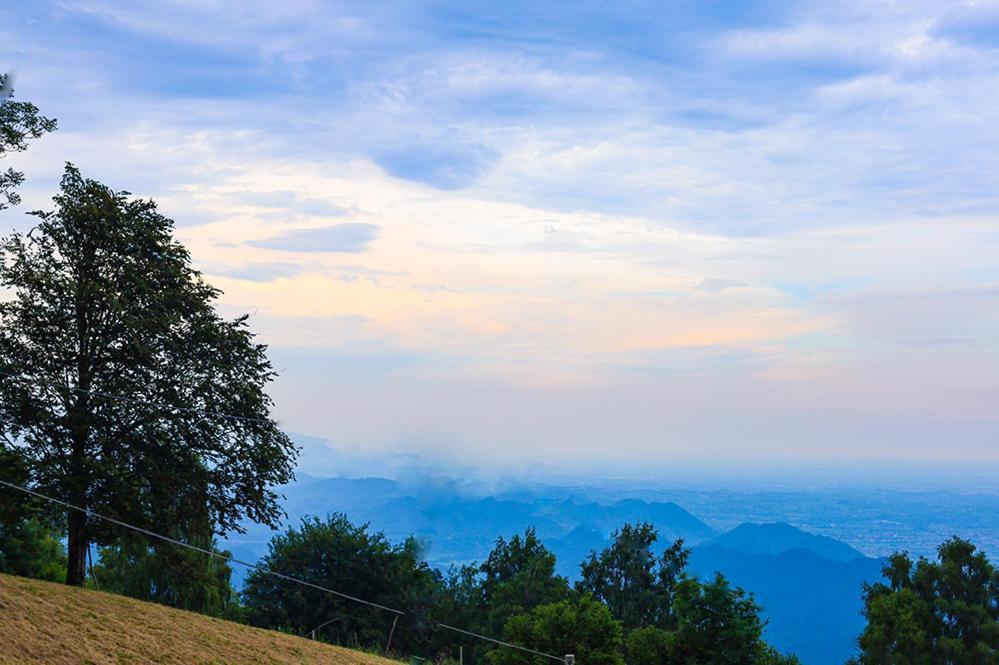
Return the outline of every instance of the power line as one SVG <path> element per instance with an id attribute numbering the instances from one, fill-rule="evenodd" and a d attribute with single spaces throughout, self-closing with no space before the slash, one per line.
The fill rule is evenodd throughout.
<path id="1" fill-rule="evenodd" d="M 216 412 L 192 407 L 179 407 L 160 402 L 145 400 L 122 395 L 71 387 L 54 382 L 41 380 L 33 380 L 12 372 L 0 370 L 0 374 L 26 383 L 46 386 L 69 391 L 75 393 L 122 401 L 134 404 L 138 404 L 173 410 L 181 414 L 192 414 L 204 417 L 213 417 L 249 422 L 255 422 L 267 424 L 273 423 L 269 419 Z"/>
<path id="2" fill-rule="evenodd" d="M 516 649 L 565 663 L 566 659 L 546 653 L 499 640 L 445 624 L 440 623 L 438 627 L 477 638 L 503 646 Z"/>
<path id="3" fill-rule="evenodd" d="M 83 513 L 90 516 L 178 546 L 186 548 L 232 563 L 240 564 L 258 572 L 321 591 L 355 602 L 395 614 L 397 620 L 399 616 L 405 616 L 406 612 L 274 571 L 256 564 L 214 551 L 206 549 L 124 522 L 40 493 L 16 484 L 0 480 L 0 485 L 23 492 L 30 495 Z M 437 627 L 506 647 L 565 663 L 567 659 L 445 624 L 439 622 Z"/>
<path id="4" fill-rule="evenodd" d="M 19 490 L 33 496 L 52 502 L 88 515 L 172 544 L 183 547 L 230 562 L 240 564 L 259 572 L 273 576 L 283 580 L 293 582 L 335 595 L 339 597 L 403 616 L 405 612 L 347 594 L 296 578 L 262 567 L 257 564 L 245 561 L 210 550 L 186 543 L 170 537 L 100 514 L 88 509 L 79 507 L 64 501 L 50 497 L 24 487 L 0 479 L 0 484 L 10 488 Z"/>

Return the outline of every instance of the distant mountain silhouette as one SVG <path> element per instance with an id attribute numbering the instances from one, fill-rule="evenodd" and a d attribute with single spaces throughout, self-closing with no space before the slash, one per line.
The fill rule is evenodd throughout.
<path id="1" fill-rule="evenodd" d="M 707 544 L 693 549 L 689 567 L 692 572 L 704 577 L 720 571 L 735 585 L 752 592 L 763 608 L 763 616 L 769 620 L 765 638 L 782 651 L 796 653 L 805 665 L 840 665 L 855 653 L 857 639 L 865 624 L 860 612 L 862 608 L 862 584 L 880 579 L 883 560 L 860 556 L 847 561 L 836 561 L 804 548 L 786 549 L 778 553 L 740 551 L 715 544 Z M 843 553 L 843 548 L 830 548 Z"/>
<path id="2" fill-rule="evenodd" d="M 575 581 L 580 575 L 580 563 L 592 551 L 599 551 L 609 544 L 612 532 L 626 523 L 649 521 L 660 531 L 655 554 L 680 537 L 692 548 L 690 571 L 705 577 L 721 570 L 733 583 L 754 593 L 770 622 L 766 637 L 779 649 L 797 653 L 806 665 L 840 665 L 852 652 L 861 627 L 861 583 L 880 578 L 881 561 L 867 558 L 846 543 L 805 532 L 787 524 L 744 524 L 719 536 L 711 527 L 675 503 L 628 499 L 610 503 L 584 502 L 507 490 L 501 498 L 473 495 L 455 482 L 435 478 L 402 483 L 382 478 L 320 478 L 304 476 L 296 483 L 282 488 L 288 524 L 296 525 L 303 516 L 344 512 L 354 523 L 369 523 L 373 530 L 382 531 L 395 543 L 412 534 L 424 544 L 424 555 L 431 566 L 483 562 L 499 537 L 508 538 L 532 526 L 557 558 L 557 572 Z M 266 553 L 272 531 L 249 523 L 247 534 L 232 536 L 227 545 L 238 558 L 254 560 Z M 234 576 L 240 580 L 244 571 L 237 568 Z"/>
<path id="3" fill-rule="evenodd" d="M 785 523 L 754 524 L 744 523 L 710 541 L 709 543 L 752 554 L 779 554 L 788 550 L 803 549 L 816 553 L 834 561 L 843 562 L 865 557 L 862 553 L 847 544 L 828 537 L 811 534 Z"/>
<path id="4" fill-rule="evenodd" d="M 675 503 L 623 500 L 609 505 L 532 497 L 522 499 L 472 496 L 456 484 L 445 481 L 406 485 L 383 478 L 318 478 L 307 476 L 300 481 L 283 488 L 286 524 L 295 525 L 305 516 L 344 512 L 355 523 L 369 523 L 395 542 L 413 534 L 425 544 L 425 556 L 432 565 L 443 566 L 483 561 L 499 537 L 508 538 L 532 526 L 557 555 L 559 573 L 574 579 L 579 573 L 579 562 L 593 549 L 602 548 L 611 532 L 627 522 L 649 521 L 659 529 L 661 542 L 682 538 L 692 545 L 716 535 L 712 528 Z M 247 524 L 248 533 L 230 538 L 230 547 L 244 555 L 263 556 L 271 531 L 257 525 Z"/>

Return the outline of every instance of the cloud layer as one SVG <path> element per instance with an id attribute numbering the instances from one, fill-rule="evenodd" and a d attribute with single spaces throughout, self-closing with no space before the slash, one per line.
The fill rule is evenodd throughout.
<path id="1" fill-rule="evenodd" d="M 609 3 L 570 13 L 537 3 L 256 3 L 144 3 L 80 0 L 24 3 L 0 20 L 0 57 L 19 73 L 18 93 L 60 119 L 60 131 L 16 159 L 29 176 L 24 209 L 46 207 L 65 159 L 114 186 L 156 198 L 208 277 L 224 289 L 227 312 L 251 312 L 284 373 L 274 390 L 280 414 L 292 428 L 362 446 L 445 451 L 452 455 L 540 458 L 630 456 L 635 459 L 862 456 L 997 459 L 999 372 L 999 14 L 994 3 L 747 3 L 720 9 L 710 3 Z M 1 224 L 24 228 L 31 220 L 7 210 Z"/>

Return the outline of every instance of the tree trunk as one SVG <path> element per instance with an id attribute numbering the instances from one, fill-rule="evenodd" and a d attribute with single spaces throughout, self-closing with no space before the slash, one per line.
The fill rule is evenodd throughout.
<path id="1" fill-rule="evenodd" d="M 90 545 L 86 536 L 86 516 L 78 511 L 70 509 L 68 525 L 68 562 L 66 584 L 74 586 L 83 586 L 86 579 L 88 549 Z"/>
<path id="2" fill-rule="evenodd" d="M 71 434 L 71 444 L 69 470 L 69 503 L 79 508 L 87 508 L 88 471 L 85 462 L 86 451 L 89 438 L 89 407 L 88 400 L 90 385 L 89 363 L 82 356 L 78 363 L 77 399 L 68 412 L 69 427 Z M 87 531 L 87 513 L 70 507 L 68 518 L 68 559 L 66 583 L 73 586 L 81 586 L 85 583 L 87 568 L 87 557 L 89 549 L 89 535 Z"/>

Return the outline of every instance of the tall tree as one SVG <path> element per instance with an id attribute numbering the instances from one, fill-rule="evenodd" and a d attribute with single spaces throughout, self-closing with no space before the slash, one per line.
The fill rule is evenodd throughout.
<path id="1" fill-rule="evenodd" d="M 730 665 L 756 665 L 767 652 L 767 646 L 762 640 L 763 622 L 759 616 L 760 608 L 751 596 L 738 588 L 733 589 L 721 574 L 717 574 L 712 581 L 702 583 L 694 579 L 686 579 L 678 585 L 674 606 L 676 625 L 673 631 L 673 663 L 714 663 Z"/>
<path id="2" fill-rule="evenodd" d="M 764 624 L 759 615 L 760 609 L 751 595 L 738 588 L 732 588 L 722 575 L 717 574 L 712 580 L 703 582 L 687 576 L 676 585 L 672 608 L 673 625 L 670 630 L 649 626 L 631 631 L 627 640 L 628 662 L 634 665 L 659 665 L 663 663 L 674 663 L 678 665 L 800 665 L 800 661 L 793 655 L 785 656 L 762 640 Z"/>
<path id="3" fill-rule="evenodd" d="M 21 152 L 27 149 L 28 142 L 56 129 L 56 120 L 40 115 L 36 105 L 26 102 L 14 101 L 12 82 L 10 74 L 0 74 L 0 159 L 12 152 Z M 6 171 L 0 173 L 0 210 L 19 204 L 21 199 L 14 189 L 24 181 L 24 174 L 9 167 Z"/>
<path id="4" fill-rule="evenodd" d="M 271 401 L 264 389 L 275 375 L 263 346 L 254 342 L 245 317 L 224 320 L 213 307 L 220 294 L 192 267 L 188 251 L 172 238 L 173 222 L 160 214 L 152 201 L 136 199 L 82 176 L 76 168 L 68 164 L 52 212 L 38 212 L 39 224 L 27 234 L 14 234 L 0 241 L 0 283 L 12 296 L 0 304 L 0 442 L 27 467 L 32 486 L 79 507 L 155 529 L 176 523 L 185 503 L 195 500 L 206 512 L 215 534 L 237 529 L 244 518 L 275 525 L 280 513 L 273 487 L 291 479 L 295 448 L 270 417 Z M 67 518 L 68 554 L 67 583 L 79 585 L 84 582 L 89 543 L 110 543 L 120 534 L 108 525 L 72 509 Z"/>
<path id="5" fill-rule="evenodd" d="M 939 546 L 936 562 L 923 558 L 915 562 L 905 553 L 897 553 L 890 557 L 884 569 L 885 582 L 866 586 L 864 611 L 868 623 L 860 638 L 861 655 L 856 662 L 864 664 L 909 665 L 933 665 L 940 663 L 959 665 L 991 665 L 999 662 L 999 570 L 971 542 L 955 537 Z"/>
<path id="6" fill-rule="evenodd" d="M 682 540 L 678 540 L 664 550 L 660 556 L 656 556 L 652 549 L 658 538 L 658 532 L 651 523 L 626 524 L 613 534 L 613 542 L 600 553 L 592 552 L 581 565 L 581 578 L 577 585 L 578 590 L 589 593 L 608 605 L 614 617 L 621 622 L 626 631 L 647 626 L 670 628 L 673 596 L 676 588 L 682 578 L 689 554 Z"/>
<path id="7" fill-rule="evenodd" d="M 494 634 L 499 634 L 503 629 L 509 617 L 516 613 L 530 610 L 539 605 L 553 603 L 565 598 L 569 592 L 569 585 L 566 579 L 555 574 L 556 558 L 538 538 L 534 529 L 529 527 L 523 535 L 516 534 L 508 541 L 501 537 L 480 569 L 483 576 L 482 585 L 484 600 L 489 609 L 486 627 Z"/>
<path id="8" fill-rule="evenodd" d="M 429 609 L 439 581 L 420 559 L 418 545 L 412 537 L 397 545 L 390 543 L 382 533 L 370 533 L 366 525 L 354 525 L 342 514 L 334 514 L 325 519 L 305 518 L 298 528 L 291 528 L 271 540 L 268 553 L 261 562 L 262 568 L 405 612 L 393 636 L 394 647 L 423 647 L 428 643 L 435 626 L 429 616 Z M 390 612 L 369 606 L 255 570 L 247 577 L 243 597 L 251 623 L 264 627 L 289 630 L 298 634 L 308 634 L 314 629 L 324 626 L 318 636 L 324 640 L 371 648 L 385 648 L 396 616 Z"/>
<path id="9" fill-rule="evenodd" d="M 453 568 L 445 573 L 437 573 L 438 582 L 433 614 L 436 620 L 487 635 L 501 636 L 509 619 L 513 616 L 530 612 L 536 607 L 565 599 L 571 594 L 568 580 L 555 574 L 556 556 L 546 548 L 538 538 L 534 529 L 529 528 L 522 534 L 516 534 L 508 540 L 500 537 L 484 563 Z M 427 654 L 437 659 L 456 658 L 461 646 L 465 662 L 482 663 L 492 649 L 492 645 L 479 639 L 447 631 L 437 631 L 428 645 Z"/>

